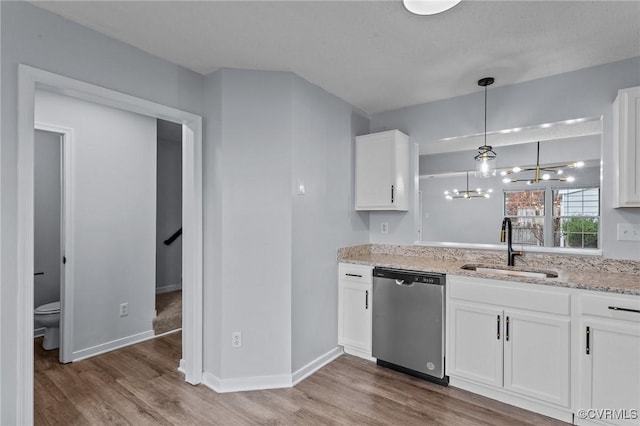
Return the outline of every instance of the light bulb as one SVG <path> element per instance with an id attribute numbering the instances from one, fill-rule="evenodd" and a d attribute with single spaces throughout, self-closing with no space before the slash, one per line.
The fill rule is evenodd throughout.
<path id="1" fill-rule="evenodd" d="M 544 180 L 548 180 L 550 179 L 550 175 L 547 173 L 546 173 L 542 175 L 542 179 Z"/>
<path id="2" fill-rule="evenodd" d="M 521 167 L 515 166 L 517 167 L 513 167 L 512 171 L 515 173 L 517 173 L 521 171 L 522 170 Z"/>
<path id="3" fill-rule="evenodd" d="M 575 166 L 575 167 L 579 168 L 584 166 L 584 162 L 583 161 L 579 161 L 574 164 Z"/>
<path id="4" fill-rule="evenodd" d="M 502 176 L 506 176 L 507 175 L 507 171 L 503 171 L 505 170 L 501 171 L 500 175 Z"/>
<path id="5" fill-rule="evenodd" d="M 451 200 L 454 198 L 450 195 L 447 195 L 446 198 L 447 200 Z"/>
<path id="6" fill-rule="evenodd" d="M 512 180 L 506 177 L 501 181 L 506 184 L 506 183 L 510 183 L 511 181 Z"/>
<path id="7" fill-rule="evenodd" d="M 492 189 L 487 189 L 489 190 L 486 192 L 491 193 L 494 191 Z"/>
<path id="8" fill-rule="evenodd" d="M 486 198 L 490 198 L 490 194 L 488 193 L 487 193 L 483 196 Z"/>
<path id="9" fill-rule="evenodd" d="M 563 174 L 563 170 L 561 169 L 560 168 L 557 172 L 558 175 L 562 175 Z"/>
<path id="10" fill-rule="evenodd" d="M 449 193 L 448 189 L 447 191 L 446 189 L 444 192 L 445 195 L 448 195 Z"/>
<path id="11" fill-rule="evenodd" d="M 403 0 L 403 4 L 409 12 L 419 15 L 434 15 L 450 9 L 458 4 L 462 0 Z"/>
<path id="12" fill-rule="evenodd" d="M 568 177 L 567 178 L 567 182 L 573 182 L 575 181 L 575 177 L 571 176 L 570 176 Z"/>

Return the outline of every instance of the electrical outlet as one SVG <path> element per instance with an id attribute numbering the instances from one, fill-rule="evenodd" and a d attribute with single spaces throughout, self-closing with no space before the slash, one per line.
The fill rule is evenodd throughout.
<path id="1" fill-rule="evenodd" d="M 242 345 L 242 333 L 240 332 L 232 332 L 232 347 L 241 347 Z"/>
<path id="2" fill-rule="evenodd" d="M 617 223 L 617 239 L 620 241 L 640 241 L 640 224 Z"/>
<path id="3" fill-rule="evenodd" d="M 382 234 L 388 234 L 389 229 L 389 225 L 388 222 L 382 222 L 380 225 L 380 230 Z"/>
<path id="4" fill-rule="evenodd" d="M 120 306 L 120 317 L 123 317 L 128 315 L 128 303 L 121 303 Z"/>

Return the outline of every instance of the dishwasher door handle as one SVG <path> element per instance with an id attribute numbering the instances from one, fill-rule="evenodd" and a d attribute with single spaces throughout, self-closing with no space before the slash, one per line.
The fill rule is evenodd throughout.
<path id="1" fill-rule="evenodd" d="M 404 280 L 400 279 L 396 279 L 395 282 L 398 286 L 406 287 L 410 287 L 414 285 L 414 282 L 408 283 Z"/>

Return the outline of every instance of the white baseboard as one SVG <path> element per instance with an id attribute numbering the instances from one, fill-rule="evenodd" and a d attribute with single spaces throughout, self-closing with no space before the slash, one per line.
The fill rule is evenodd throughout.
<path id="1" fill-rule="evenodd" d="M 308 377 L 321 368 L 342 355 L 343 351 L 341 347 L 336 347 L 307 364 L 292 374 L 288 374 L 265 376 L 258 376 L 226 379 L 222 379 L 208 372 L 203 373 L 202 383 L 206 386 L 218 393 L 222 393 L 259 390 L 267 389 L 288 388 L 292 387 L 296 384 Z M 179 371 L 184 368 L 183 359 L 180 363 Z"/>
<path id="2" fill-rule="evenodd" d="M 35 328 L 34 331 L 34 338 L 36 338 L 44 336 L 46 328 L 45 327 L 41 327 L 39 328 Z"/>
<path id="3" fill-rule="evenodd" d="M 268 389 L 287 388 L 292 387 L 291 375 L 287 374 L 264 376 L 258 376 L 227 379 L 221 379 L 208 372 L 204 372 L 202 382 L 206 386 L 218 393 L 222 393 Z"/>
<path id="4" fill-rule="evenodd" d="M 178 284 L 169 285 L 158 287 L 156 287 L 156 294 L 166 293 L 175 291 L 183 289 L 182 288 L 182 283 L 178 283 Z"/>
<path id="5" fill-rule="evenodd" d="M 294 386 L 320 369 L 331 362 L 339 357 L 344 354 L 342 347 L 338 346 L 317 358 L 296 371 L 292 375 L 292 382 L 293 386 Z"/>
<path id="6" fill-rule="evenodd" d="M 117 349 L 148 340 L 156 337 L 153 330 L 151 330 L 140 333 L 130 336 L 118 339 L 105 343 L 88 348 L 73 352 L 71 361 L 74 362 L 105 353 Z"/>
<path id="7" fill-rule="evenodd" d="M 377 361 L 377 359 L 373 357 L 372 356 L 370 352 L 366 352 L 359 349 L 347 346 L 344 346 L 344 352 L 350 355 L 356 356 L 370 361 Z"/>

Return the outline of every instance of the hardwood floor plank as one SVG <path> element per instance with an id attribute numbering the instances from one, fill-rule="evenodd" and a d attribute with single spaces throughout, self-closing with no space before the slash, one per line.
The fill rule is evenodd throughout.
<path id="1" fill-rule="evenodd" d="M 181 355 L 181 333 L 178 332 L 75 363 L 63 365 L 57 362 L 57 351 L 44 351 L 35 340 L 35 424 L 40 425 L 219 425 L 225 426 L 264 425 L 423 425 L 471 426 L 482 425 L 560 425 L 564 423 L 452 387 L 444 387 L 381 367 L 360 358 L 344 355 L 292 388 L 219 394 L 202 385 L 194 386 L 187 384 L 177 368 Z"/>

